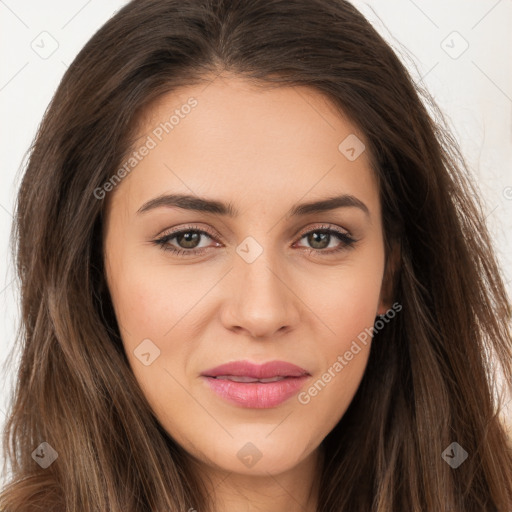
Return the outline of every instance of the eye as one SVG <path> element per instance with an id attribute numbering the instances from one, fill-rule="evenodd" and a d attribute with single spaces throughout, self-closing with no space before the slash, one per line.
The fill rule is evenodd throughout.
<path id="1" fill-rule="evenodd" d="M 320 253 L 323 255 L 328 255 L 334 253 L 353 247 L 356 241 L 350 234 L 337 228 L 335 229 L 328 225 L 323 225 L 308 231 L 301 235 L 300 240 L 306 239 L 307 243 L 310 244 L 310 247 L 304 247 L 311 253 Z M 337 245 L 332 246 L 330 242 L 335 242 L 338 241 Z M 330 247 L 330 250 L 325 250 Z"/>
<path id="2" fill-rule="evenodd" d="M 196 226 L 187 226 L 189 227 L 169 233 L 154 241 L 163 250 L 168 251 L 177 256 L 194 256 L 205 253 L 211 246 L 207 245 L 200 245 L 204 238 L 214 240 L 215 235 L 203 229 L 200 229 Z M 328 225 L 323 225 L 315 228 L 304 233 L 300 236 L 299 241 L 304 239 L 312 246 L 308 247 L 298 247 L 308 250 L 309 253 L 314 253 L 326 256 L 352 247 L 356 241 L 348 232 L 343 231 L 338 228 L 334 229 Z M 332 248 L 332 242 L 336 242 L 336 239 L 339 243 Z M 221 244 L 216 242 L 218 248 Z"/>
<path id="3" fill-rule="evenodd" d="M 214 235 L 202 229 L 200 229 L 195 226 L 190 226 L 184 229 L 167 234 L 153 242 L 158 245 L 164 250 L 172 253 L 178 256 L 182 255 L 191 256 L 202 254 L 208 247 L 200 246 L 201 238 L 206 237 L 212 239 Z M 170 242 L 176 238 L 177 247 Z"/>

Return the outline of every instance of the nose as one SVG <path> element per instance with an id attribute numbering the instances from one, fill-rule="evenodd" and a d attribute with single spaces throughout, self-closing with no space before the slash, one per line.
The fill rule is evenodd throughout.
<path id="1" fill-rule="evenodd" d="M 235 254 L 233 267 L 227 278 L 225 286 L 226 299 L 221 315 L 222 323 L 227 329 L 244 333 L 254 338 L 271 338 L 294 329 L 300 320 L 300 312 L 299 307 L 302 302 L 295 292 L 290 274 L 283 263 L 277 264 L 275 258 L 271 259 L 266 250 L 251 264 Z"/>

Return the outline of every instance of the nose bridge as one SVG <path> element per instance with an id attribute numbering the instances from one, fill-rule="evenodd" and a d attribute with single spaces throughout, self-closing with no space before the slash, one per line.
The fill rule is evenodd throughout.
<path id="1" fill-rule="evenodd" d="M 279 275 L 283 266 L 279 264 L 278 257 L 267 242 L 265 248 L 252 237 L 248 237 L 236 248 L 237 256 L 235 263 L 235 270 L 240 279 L 241 286 L 240 290 L 251 295 L 253 302 L 260 299 L 265 299 L 269 305 L 278 298 L 285 299 L 283 289 L 282 276 L 279 280 Z"/>
<path id="2" fill-rule="evenodd" d="M 288 278 L 278 254 L 275 254 L 270 246 L 265 247 L 252 237 L 247 237 L 237 246 L 232 277 L 232 286 L 230 290 L 228 322 L 234 326 L 240 327 L 250 331 L 253 336 L 267 336 L 284 327 L 294 325 L 298 318 L 298 313 L 289 284 L 286 282 Z"/>

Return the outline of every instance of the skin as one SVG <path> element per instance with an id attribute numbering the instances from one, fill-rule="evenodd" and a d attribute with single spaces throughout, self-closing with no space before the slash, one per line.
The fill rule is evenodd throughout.
<path id="1" fill-rule="evenodd" d="M 300 403 L 296 396 L 271 409 L 241 408 L 213 394 L 200 376 L 201 371 L 230 361 L 247 360 L 258 363 L 279 359 L 304 367 L 311 375 L 301 392 L 315 383 L 349 348 L 358 335 L 391 306 L 383 297 L 385 256 L 378 189 L 367 150 L 352 162 L 338 150 L 339 143 L 352 133 L 364 142 L 364 136 L 317 91 L 298 87 L 259 88 L 238 76 L 219 76 L 208 85 L 190 86 L 168 94 L 148 109 L 140 126 L 140 143 L 191 96 L 199 102 L 137 165 L 109 195 L 104 237 L 107 279 L 129 363 L 158 420 L 173 438 L 197 461 L 199 471 L 211 485 L 216 510 L 227 512 L 244 510 L 287 511 L 292 509 L 315 510 L 321 454 L 320 443 L 342 417 L 357 390 L 366 367 L 370 342 L 307 404 Z M 164 206 L 137 214 L 144 202 L 168 193 L 184 193 L 234 204 L 240 215 L 231 217 Z M 202 235 L 197 244 L 207 250 L 197 256 L 175 256 L 153 242 L 168 232 L 190 228 L 211 230 L 215 237 Z M 349 193 L 365 204 L 369 214 L 354 206 L 294 217 L 285 216 L 293 205 Z M 327 247 L 303 235 L 324 225 L 350 234 L 357 242 L 350 248 L 332 234 Z M 133 352 L 145 338 L 159 348 L 161 354 L 149 365 L 144 365 Z M 235 249 L 250 235 L 264 251 L 250 264 Z M 262 456 L 251 468 L 244 465 L 236 453 L 250 441 Z M 175 237 L 167 245 L 191 251 L 194 246 Z M 340 245 L 343 250 L 325 255 Z"/>

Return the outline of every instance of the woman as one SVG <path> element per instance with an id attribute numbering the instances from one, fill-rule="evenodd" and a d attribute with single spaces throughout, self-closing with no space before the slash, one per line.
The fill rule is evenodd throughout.
<path id="1" fill-rule="evenodd" d="M 512 509 L 512 451 L 500 420 L 490 356 L 499 363 L 508 382 L 512 374 L 510 308 L 475 193 L 453 141 L 428 115 L 411 79 L 390 48 L 355 8 L 345 1 L 148 1 L 130 2 L 95 34 L 68 69 L 40 128 L 19 193 L 15 230 L 22 299 L 21 366 L 4 441 L 14 470 L 1 498 L 2 510 L 106 511 L 250 510 L 361 511 L 504 511 Z"/>

